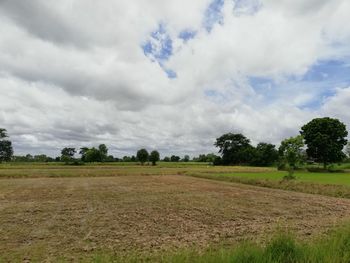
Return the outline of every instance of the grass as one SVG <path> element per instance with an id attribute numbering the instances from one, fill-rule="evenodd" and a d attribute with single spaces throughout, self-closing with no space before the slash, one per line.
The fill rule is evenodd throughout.
<path id="1" fill-rule="evenodd" d="M 350 262 L 350 226 L 347 225 L 332 231 L 328 237 L 317 238 L 311 241 L 301 241 L 291 234 L 284 232 L 279 232 L 273 236 L 273 238 L 265 244 L 259 244 L 251 242 L 243 242 L 232 248 L 222 248 L 208 249 L 204 251 L 190 250 L 180 251 L 173 253 L 165 253 L 151 256 L 143 255 L 131 255 L 124 257 L 101 254 L 94 255 L 92 261 L 97 263 L 112 262 L 143 262 L 196 263 L 290 263 L 317 263 L 321 262 L 336 263 Z"/>
<path id="2" fill-rule="evenodd" d="M 322 184 L 328 184 L 339 185 L 350 186 L 350 173 L 323 173 L 301 172 L 296 171 L 294 175 L 295 175 L 297 180 L 301 182 L 315 183 Z M 218 176 L 237 177 L 249 179 L 280 181 L 284 179 L 282 178 L 288 173 L 284 171 L 270 171 L 272 172 L 250 173 L 243 173 L 237 172 L 239 173 L 218 174 Z"/>
<path id="3" fill-rule="evenodd" d="M 0 254 L 4 262 L 20 262 L 29 258 L 33 262 L 56 262 L 58 258 L 76 262 L 89 260 L 94 256 L 101 256 L 100 251 L 104 251 L 103 255 L 120 256 L 133 258 L 137 255 L 167 255 L 172 251 L 186 251 L 192 248 L 198 251 L 206 251 L 207 248 L 234 247 L 243 240 L 254 240 L 264 243 L 269 235 L 279 226 L 294 232 L 300 239 L 309 239 L 321 233 L 326 234 L 330 227 L 346 221 L 350 218 L 350 200 L 308 195 L 203 179 L 186 176 L 170 175 L 165 176 L 157 175 L 130 175 L 109 177 L 36 178 L 0 179 Z"/>
<path id="4" fill-rule="evenodd" d="M 135 175 L 169 175 L 200 174 L 204 174 L 211 173 L 215 174 L 220 173 L 247 172 L 259 172 L 274 171 L 274 168 L 232 167 L 218 167 L 212 166 L 206 163 L 182 163 L 160 162 L 157 166 L 147 165 L 142 166 L 136 163 L 116 163 L 94 164 L 88 164 L 81 166 L 77 166 L 65 165 L 61 163 L 18 163 L 0 164 L 0 178 L 31 178 L 54 177 L 97 177 Z"/>
<path id="5" fill-rule="evenodd" d="M 350 173 L 313 173 L 301 171 L 296 172 L 297 180 L 285 181 L 281 179 L 288 173 L 278 171 L 274 168 L 244 167 L 216 167 L 200 163 L 160 163 L 156 166 L 147 165 L 143 166 L 136 163 L 89 164 L 81 166 L 63 165 L 59 163 L 42 163 L 0 164 L 0 262 L 22 262 L 28 259 L 35 262 L 195 262 L 349 262 L 350 238 L 350 225 L 325 236 L 330 228 L 350 219 L 350 200 L 333 198 L 327 196 L 350 198 Z M 269 239 L 278 225 L 296 235 L 280 234 Z M 291 190 L 296 192 L 274 190 L 270 188 Z M 321 195 L 308 195 L 302 193 L 312 193 Z"/>

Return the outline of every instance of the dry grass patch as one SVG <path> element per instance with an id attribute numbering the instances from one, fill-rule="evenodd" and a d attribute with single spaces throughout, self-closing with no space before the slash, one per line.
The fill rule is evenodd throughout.
<path id="1" fill-rule="evenodd" d="M 182 176 L 119 176 L 121 177 L 74 178 L 6 179 L 0 180 L 0 254 L 8 258 L 56 258 L 60 256 L 83 257 L 101 250 L 106 250 L 122 253 L 133 251 L 157 251 L 189 247 L 203 248 L 215 244 L 231 244 L 246 238 L 259 238 L 263 240 L 266 234 L 275 230 L 277 225 L 288 227 L 302 236 L 324 231 L 350 215 L 350 200 L 331 198 L 255 187 Z"/>

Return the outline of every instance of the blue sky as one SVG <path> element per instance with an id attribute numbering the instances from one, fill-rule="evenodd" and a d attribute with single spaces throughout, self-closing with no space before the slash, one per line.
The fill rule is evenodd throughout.
<path id="1" fill-rule="evenodd" d="M 226 132 L 243 132 L 253 143 L 270 142 L 278 145 L 283 138 L 296 135 L 303 124 L 315 117 L 326 116 L 339 118 L 350 127 L 350 29 L 349 25 L 350 4 L 349 0 L 286 1 L 264 0 L 212 0 L 190 1 L 186 0 L 138 1 L 107 0 L 97 1 L 92 5 L 82 0 L 76 0 L 72 6 L 68 0 L 56 1 L 37 0 L 33 1 L 0 1 L 0 30 L 3 34 L 0 45 L 0 118 L 1 128 L 6 128 L 13 141 L 16 154 L 41 153 L 58 154 L 62 146 L 70 147 L 95 146 L 104 142 L 116 156 L 134 154 L 138 148 L 159 149 L 162 154 L 194 155 L 217 150 L 212 146 L 216 138 Z"/>

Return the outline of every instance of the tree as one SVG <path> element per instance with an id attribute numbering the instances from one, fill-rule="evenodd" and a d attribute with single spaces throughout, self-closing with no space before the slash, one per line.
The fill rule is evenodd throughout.
<path id="1" fill-rule="evenodd" d="M 173 162 L 179 162 L 181 158 L 179 156 L 173 155 L 170 157 L 170 161 Z"/>
<path id="2" fill-rule="evenodd" d="M 137 155 L 136 156 L 139 162 L 141 162 L 142 166 L 146 161 L 148 161 L 149 154 L 147 150 L 145 149 L 141 149 L 137 151 Z"/>
<path id="3" fill-rule="evenodd" d="M 88 162 L 101 162 L 101 154 L 100 150 L 95 148 L 95 147 L 92 148 L 87 150 L 85 154 L 85 161 Z"/>
<path id="4" fill-rule="evenodd" d="M 327 117 L 323 118 L 318 118 L 314 119 L 302 127 L 300 133 L 304 137 L 307 148 L 306 152 L 308 156 L 312 158 L 319 163 L 323 163 L 326 169 L 328 163 L 329 164 L 343 160 L 345 156 L 342 150 L 347 143 L 346 138 L 348 134 L 345 124 L 344 124 L 337 119 Z"/>
<path id="5" fill-rule="evenodd" d="M 164 157 L 163 161 L 166 162 L 170 162 L 170 157 L 166 157 L 168 156 Z"/>
<path id="6" fill-rule="evenodd" d="M 66 163 L 67 163 L 73 160 L 73 158 L 76 152 L 76 149 L 74 148 L 70 148 L 66 147 L 61 150 L 61 160 L 65 162 Z"/>
<path id="7" fill-rule="evenodd" d="M 149 157 L 149 161 L 153 162 L 152 163 L 152 165 L 156 165 L 156 162 L 160 160 L 160 155 L 158 151 L 155 150 L 151 152 Z"/>
<path id="8" fill-rule="evenodd" d="M 4 129 L 0 128 L 0 163 L 4 161 L 9 161 L 12 159 L 13 153 L 12 142 L 6 139 L 8 137 L 6 129 Z"/>
<path id="9" fill-rule="evenodd" d="M 261 166 L 269 166 L 275 163 L 278 159 L 278 152 L 275 147 L 275 145 L 267 143 L 259 143 L 255 149 L 255 151 L 253 159 L 251 163 L 252 165 Z"/>
<path id="10" fill-rule="evenodd" d="M 81 161 L 85 162 L 86 160 L 86 154 L 89 149 L 90 148 L 85 147 L 81 147 L 83 148 L 80 148 L 79 154 L 81 155 Z"/>
<path id="11" fill-rule="evenodd" d="M 183 159 L 184 162 L 189 162 L 190 160 L 190 156 L 189 155 L 185 155 Z"/>
<path id="12" fill-rule="evenodd" d="M 241 164 L 248 163 L 250 159 L 250 156 L 252 152 L 252 147 L 250 144 L 250 140 L 243 135 L 239 134 L 227 133 L 216 139 L 215 146 L 219 148 L 219 152 L 222 156 L 221 160 L 223 165 L 237 164 Z"/>
<path id="13" fill-rule="evenodd" d="M 303 159 L 303 149 L 304 145 L 303 138 L 301 135 L 295 137 L 291 137 L 282 141 L 280 146 L 279 149 L 279 154 L 282 161 L 287 163 L 289 166 L 289 172 L 291 176 L 294 172 L 294 171 L 298 164 L 302 163 Z"/>
<path id="14" fill-rule="evenodd" d="M 102 145 L 99 145 L 98 149 L 100 153 L 100 161 L 103 162 L 107 159 L 108 149 L 106 145 L 104 144 L 100 144 Z"/>

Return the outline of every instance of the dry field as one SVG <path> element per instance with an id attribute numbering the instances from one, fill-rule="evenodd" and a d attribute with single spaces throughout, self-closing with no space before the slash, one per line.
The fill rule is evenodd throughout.
<path id="1" fill-rule="evenodd" d="M 77 259 L 88 257 L 100 251 L 106 251 L 116 253 L 127 253 L 131 251 L 150 252 L 189 247 L 203 248 L 214 245 L 231 244 L 246 238 L 263 239 L 278 227 L 287 227 L 295 231 L 301 237 L 307 237 L 320 232 L 325 232 L 333 226 L 350 218 L 350 200 L 263 188 L 178 175 L 130 175 L 110 177 L 0 179 L 0 255 L 4 261 L 45 259 L 49 261 L 60 257 Z"/>

